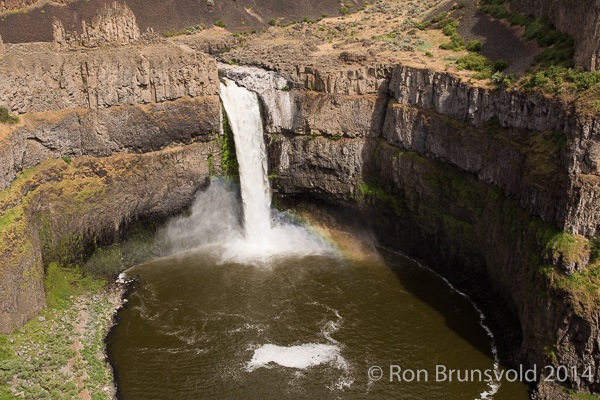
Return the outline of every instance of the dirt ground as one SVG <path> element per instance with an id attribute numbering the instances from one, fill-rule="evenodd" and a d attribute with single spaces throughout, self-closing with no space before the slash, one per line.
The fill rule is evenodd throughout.
<path id="1" fill-rule="evenodd" d="M 296 0 L 291 2 L 278 0 L 212 0 L 213 6 L 210 0 L 118 0 L 125 3 L 133 10 L 142 31 L 152 27 L 158 34 L 171 29 L 177 30 L 191 25 L 202 24 L 210 28 L 215 21 L 222 20 L 229 29 L 235 31 L 249 31 L 268 28 L 270 19 L 279 19 L 283 21 L 300 20 L 304 17 L 315 19 L 325 14 L 331 16 L 340 15 L 341 6 L 338 0 Z M 50 3 L 18 12 L 0 14 L 0 33 L 5 43 L 16 43 L 52 40 L 52 18 L 56 17 L 62 20 L 67 30 L 81 31 L 81 19 L 91 20 L 98 10 L 106 4 L 111 4 L 116 0 L 78 0 L 68 5 L 54 5 Z M 347 7 L 352 11 L 363 5 L 364 0 L 350 0 L 345 2 Z"/>

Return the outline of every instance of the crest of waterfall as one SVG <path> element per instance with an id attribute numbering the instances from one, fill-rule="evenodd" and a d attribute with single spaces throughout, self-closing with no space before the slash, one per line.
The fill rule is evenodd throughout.
<path id="1" fill-rule="evenodd" d="M 274 72 L 252 67 L 220 64 L 219 67 L 225 74 L 228 78 L 234 80 L 236 84 L 258 94 L 267 112 L 265 114 L 265 128 L 269 132 L 294 131 L 301 126 L 301 122 L 297 117 L 302 113 L 298 110 L 299 106 L 295 100 L 294 93 L 288 90 L 290 83 L 283 77 Z"/>

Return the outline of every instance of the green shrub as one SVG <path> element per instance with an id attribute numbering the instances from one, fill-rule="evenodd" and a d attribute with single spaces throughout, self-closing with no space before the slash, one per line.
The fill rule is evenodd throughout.
<path id="1" fill-rule="evenodd" d="M 414 27 L 420 30 L 424 30 L 428 28 L 432 25 L 431 21 L 426 21 L 424 22 L 415 24 Z"/>
<path id="2" fill-rule="evenodd" d="M 493 66 L 493 70 L 496 71 L 502 71 L 508 67 L 508 62 L 507 62 L 504 60 L 498 60 L 494 62 Z"/>
<path id="3" fill-rule="evenodd" d="M 481 10 L 485 13 L 489 14 L 495 18 L 498 19 L 504 19 L 509 18 L 511 14 L 509 10 L 503 5 L 482 5 Z"/>
<path id="4" fill-rule="evenodd" d="M 534 19 L 530 17 L 522 14 L 514 13 L 508 18 L 508 22 L 509 22 L 511 26 L 519 25 L 520 26 L 528 26 L 533 20 Z"/>
<path id="5" fill-rule="evenodd" d="M 524 86 L 527 89 L 539 89 L 544 92 L 558 94 L 570 89 L 578 93 L 584 92 L 596 86 L 600 83 L 600 71 L 591 72 L 559 66 L 551 66 L 546 69 L 537 71 L 533 74 L 525 81 Z"/>
<path id="6" fill-rule="evenodd" d="M 0 123 L 7 124 L 15 124 L 19 122 L 19 118 L 17 116 L 10 114 L 8 109 L 4 106 L 0 106 Z"/>
<path id="7" fill-rule="evenodd" d="M 495 73 L 501 71 L 506 68 L 508 64 L 504 61 L 500 60 L 493 62 L 485 56 L 475 53 L 470 53 L 458 59 L 456 65 L 459 70 L 469 70 L 478 72 L 472 76 L 477 79 L 492 79 Z M 498 74 L 495 79 L 499 79 Z"/>
<path id="8" fill-rule="evenodd" d="M 477 52 L 481 51 L 482 47 L 482 45 L 481 41 L 477 40 L 473 40 L 468 42 L 466 48 L 468 51 Z"/>
<path id="9" fill-rule="evenodd" d="M 491 60 L 484 56 L 479 54 L 471 53 L 461 57 L 457 61 L 457 66 L 459 69 L 463 69 L 480 72 L 486 69 L 492 69 L 492 64 Z"/>
<path id="10" fill-rule="evenodd" d="M 512 82 L 514 78 L 513 76 L 508 76 L 501 72 L 502 71 L 498 71 L 493 73 L 491 77 L 491 81 L 497 85 L 502 86 L 509 86 Z"/>
<path id="11" fill-rule="evenodd" d="M 451 42 L 442 44 L 441 43 L 440 48 L 446 50 L 459 51 L 464 50 L 464 46 L 461 40 L 452 40 Z"/>
<path id="12" fill-rule="evenodd" d="M 222 28 L 226 28 L 226 25 L 223 20 L 220 19 L 214 22 L 214 26 L 220 27 Z"/>
<path id="13" fill-rule="evenodd" d="M 274 19 L 270 19 L 268 22 L 269 25 L 274 26 L 277 24 L 276 20 Z"/>
<path id="14" fill-rule="evenodd" d="M 344 5 L 340 7 L 339 11 L 342 15 L 346 15 L 350 13 L 350 11 L 349 7 L 348 7 Z"/>

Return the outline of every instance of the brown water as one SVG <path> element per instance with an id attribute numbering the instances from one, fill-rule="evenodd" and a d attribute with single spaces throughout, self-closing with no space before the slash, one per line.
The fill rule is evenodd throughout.
<path id="1" fill-rule="evenodd" d="M 382 261 L 354 262 L 338 257 L 316 256 L 282 259 L 267 265 L 220 264 L 207 252 L 198 252 L 146 263 L 126 271 L 129 277 L 138 276 L 139 282 L 129 296 L 127 305 L 119 314 L 119 322 L 108 338 L 110 358 L 115 368 L 120 397 L 126 399 L 476 399 L 491 388 L 487 382 L 436 382 L 436 365 L 456 369 L 492 370 L 494 366 L 490 337 L 480 324 L 480 316 L 471 303 L 434 274 L 400 255 L 385 253 Z M 495 399 L 527 399 L 527 387 L 523 384 L 502 382 Z M 420 373 L 421 382 L 390 382 L 390 365 L 412 370 L 426 370 L 429 374 Z M 383 379 L 369 379 L 368 371 L 373 365 L 383 368 Z"/>

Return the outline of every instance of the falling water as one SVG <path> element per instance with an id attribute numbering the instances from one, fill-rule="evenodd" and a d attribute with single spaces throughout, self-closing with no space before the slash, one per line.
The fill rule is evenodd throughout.
<path id="1" fill-rule="evenodd" d="M 225 79 L 221 86 L 221 97 L 233 132 L 239 166 L 240 182 L 243 205 L 245 238 L 251 244 L 264 246 L 270 235 L 271 225 L 270 192 L 267 169 L 266 151 L 263 136 L 264 132 L 257 95 L 256 94 L 236 85 L 233 81 Z"/>
<path id="2" fill-rule="evenodd" d="M 160 236 L 161 240 L 167 248 L 166 253 L 171 254 L 194 250 L 210 251 L 217 254 L 221 262 L 234 262 L 248 264 L 260 264 L 269 263 L 274 257 L 280 257 L 333 254 L 333 250 L 326 242 L 310 232 L 307 228 L 292 222 L 282 213 L 270 208 L 271 200 L 267 169 L 267 156 L 262 121 L 258 99 L 256 94 L 236 85 L 233 81 L 225 80 L 221 85 L 221 96 L 233 132 L 239 168 L 242 203 L 241 218 L 235 186 L 222 180 L 213 180 L 209 188 L 199 194 L 188 215 L 172 219 Z"/>
<path id="3" fill-rule="evenodd" d="M 240 175 L 240 186 L 243 204 L 244 238 L 227 242 L 223 256 L 224 261 L 253 262 L 260 260 L 267 260 L 276 256 L 299 256 L 332 253 L 332 248 L 300 226 L 288 223 L 279 213 L 270 210 L 271 199 L 267 171 L 267 155 L 264 140 L 264 133 L 258 98 L 256 94 L 236 85 L 233 81 L 225 79 L 221 86 L 221 98 L 233 132 Z"/>

